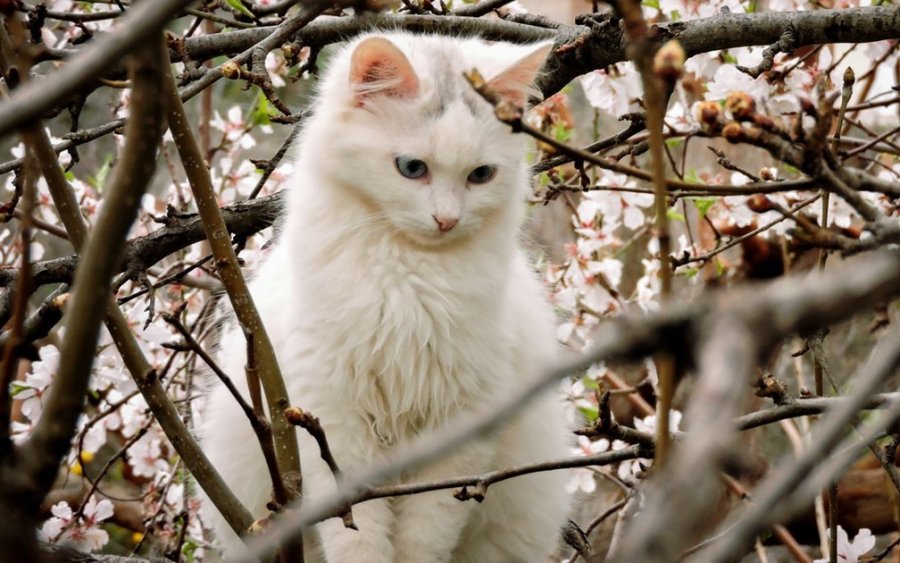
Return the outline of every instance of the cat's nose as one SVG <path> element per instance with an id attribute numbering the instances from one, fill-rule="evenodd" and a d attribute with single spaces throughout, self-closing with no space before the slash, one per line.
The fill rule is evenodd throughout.
<path id="1" fill-rule="evenodd" d="M 460 219 L 453 217 L 446 217 L 438 215 L 431 215 L 437 224 L 440 231 L 442 232 L 446 232 L 450 231 L 453 227 L 457 225 Z"/>

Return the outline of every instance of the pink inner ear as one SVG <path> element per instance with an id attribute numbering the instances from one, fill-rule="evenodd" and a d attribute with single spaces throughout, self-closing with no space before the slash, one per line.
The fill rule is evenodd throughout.
<path id="1" fill-rule="evenodd" d="M 540 45 L 534 51 L 517 61 L 497 76 L 490 80 L 488 84 L 490 88 L 515 105 L 522 107 L 526 104 L 528 96 L 533 89 L 532 85 L 537 74 L 544 62 L 553 43 L 548 42 Z"/>
<path id="2" fill-rule="evenodd" d="M 419 82 L 416 74 L 405 55 L 389 40 L 379 37 L 371 37 L 363 41 L 355 48 L 351 60 L 349 82 L 357 105 L 362 106 L 367 98 L 377 95 L 396 97 L 412 97 L 417 95 L 419 90 Z"/>

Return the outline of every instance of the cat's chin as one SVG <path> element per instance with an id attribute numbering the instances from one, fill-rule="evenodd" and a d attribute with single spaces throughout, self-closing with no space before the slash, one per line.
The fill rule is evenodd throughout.
<path id="1" fill-rule="evenodd" d="M 397 230 L 394 235 L 407 244 L 420 249 L 429 250 L 440 250 L 456 246 L 469 239 L 470 237 L 468 232 L 460 231 L 441 232 L 436 230 L 433 232 L 426 232 L 407 230 Z"/>

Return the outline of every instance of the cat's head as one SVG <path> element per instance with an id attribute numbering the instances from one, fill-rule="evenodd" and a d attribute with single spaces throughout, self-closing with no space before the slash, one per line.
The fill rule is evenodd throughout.
<path id="1" fill-rule="evenodd" d="M 526 46 L 488 43 L 480 40 L 392 33 L 365 36 L 352 43 L 338 56 L 323 83 L 318 111 L 316 143 L 317 163 L 333 182 L 360 198 L 387 229 L 423 246 L 439 246 L 477 233 L 483 226 L 518 217 L 528 182 L 525 158 L 528 144 L 524 135 L 517 135 L 495 118 L 492 106 L 480 97 L 462 75 L 475 67 L 486 78 L 491 89 L 522 107 L 532 91 L 532 83 L 550 48 L 550 43 Z"/>

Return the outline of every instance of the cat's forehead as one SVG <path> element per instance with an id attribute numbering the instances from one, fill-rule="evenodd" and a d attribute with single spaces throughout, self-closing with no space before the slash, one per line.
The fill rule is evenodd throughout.
<path id="1" fill-rule="evenodd" d="M 447 37 L 402 34 L 394 36 L 388 36 L 406 55 L 426 90 L 421 94 L 426 97 L 424 110 L 433 115 L 443 115 L 455 102 L 462 101 L 472 114 L 478 115 L 486 113 L 486 106 L 480 97 L 463 77 L 464 73 L 476 68 L 484 75 L 490 77 L 498 73 L 509 64 L 504 59 L 509 57 L 499 57 L 501 50 L 492 45 L 478 39 L 464 39 Z"/>
<path id="2" fill-rule="evenodd" d="M 441 114 L 452 101 L 462 100 L 474 114 L 482 114 L 486 111 L 483 100 L 463 77 L 463 73 L 476 69 L 488 80 L 504 71 L 529 51 L 528 47 L 499 42 L 490 42 L 477 38 L 466 38 L 435 35 L 416 34 L 398 31 L 394 32 L 375 32 L 360 36 L 345 47 L 340 61 L 332 70 L 330 81 L 345 87 L 349 61 L 357 45 L 372 37 L 385 38 L 402 52 L 409 62 L 422 86 L 420 101 L 427 102 L 419 110 L 434 114 Z"/>

